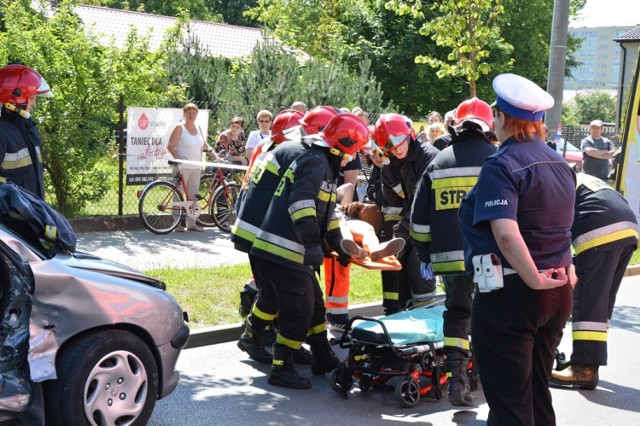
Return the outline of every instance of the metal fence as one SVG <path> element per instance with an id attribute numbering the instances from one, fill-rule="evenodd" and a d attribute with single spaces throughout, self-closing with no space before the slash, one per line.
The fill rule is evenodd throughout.
<path id="1" fill-rule="evenodd" d="M 99 202 L 95 202 L 85 208 L 78 216 L 118 216 L 119 196 L 118 189 L 114 187 L 114 190 L 107 192 Z M 137 215 L 138 211 L 138 192 L 144 187 L 137 185 L 128 185 L 123 187 L 122 195 L 123 215 Z M 588 129 L 577 127 L 565 126 L 562 130 L 562 135 L 564 139 L 579 149 L 581 140 L 588 136 Z M 613 142 L 616 147 L 620 146 L 622 135 L 620 130 L 612 130 L 604 128 L 603 136 L 608 138 Z M 549 139 L 553 139 L 553 133 L 549 135 Z M 126 176 L 122 176 L 126 182 Z"/>

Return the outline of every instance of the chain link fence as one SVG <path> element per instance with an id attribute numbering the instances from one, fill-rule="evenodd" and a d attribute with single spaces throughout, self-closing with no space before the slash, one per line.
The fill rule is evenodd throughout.
<path id="1" fill-rule="evenodd" d="M 103 195 L 102 199 L 87 206 L 77 217 L 96 216 L 119 216 L 119 192 L 117 186 Z M 124 185 L 122 197 L 122 212 L 124 216 L 133 215 L 138 215 L 138 198 L 139 192 L 145 187 L 141 185 Z M 562 135 L 564 139 L 579 149 L 581 140 L 589 135 L 587 127 L 581 127 L 565 126 L 562 130 Z M 617 148 L 621 145 L 622 134 L 620 129 L 603 128 L 603 136 L 610 139 Z M 225 129 L 217 119 L 210 123 L 210 128 L 208 138 L 209 144 L 213 146 L 219 133 Z M 255 116 L 249 117 L 245 117 L 245 132 L 248 136 L 249 131 L 256 129 Z M 118 173 L 118 159 L 113 157 L 113 169 L 116 174 Z M 379 114 L 370 114 L 371 123 L 374 123 Z M 415 122 L 423 122 L 427 120 L 422 117 L 414 117 Z M 207 102 L 197 102 L 201 108 L 207 108 Z M 554 134 L 550 133 L 547 139 L 552 139 Z M 123 182 L 126 181 L 126 176 L 122 176 Z M 126 173 L 126 166 L 124 173 Z"/>

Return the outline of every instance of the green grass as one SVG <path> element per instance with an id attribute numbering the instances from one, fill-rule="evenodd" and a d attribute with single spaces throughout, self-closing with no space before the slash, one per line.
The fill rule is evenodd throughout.
<path id="1" fill-rule="evenodd" d="M 169 268 L 144 271 L 149 275 L 162 280 L 167 284 L 167 289 L 178 301 L 183 309 L 189 313 L 191 329 L 240 322 L 242 317 L 238 314 L 239 300 L 239 293 L 251 274 L 249 263 L 239 265 L 210 268 L 179 269 Z M 380 272 L 353 266 L 351 270 L 350 305 L 379 301 L 382 299 L 381 280 Z M 324 291 L 324 280 L 320 284 Z"/>
<path id="2" fill-rule="evenodd" d="M 149 275 L 162 280 L 167 284 L 168 291 L 177 299 L 184 310 L 188 311 L 190 318 L 190 325 L 192 329 L 240 322 L 242 317 L 238 314 L 239 300 L 239 293 L 251 274 L 249 263 L 239 265 L 210 268 L 178 269 L 170 268 L 144 271 Z M 350 305 L 380 301 L 382 296 L 380 272 L 353 266 L 351 270 L 351 286 L 349 296 Z M 633 265 L 640 264 L 640 251 L 635 251 L 630 264 Z M 324 280 L 320 284 L 324 291 Z"/>

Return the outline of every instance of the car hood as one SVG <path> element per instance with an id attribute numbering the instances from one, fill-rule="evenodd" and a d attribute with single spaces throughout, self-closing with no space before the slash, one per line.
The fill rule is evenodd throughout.
<path id="1" fill-rule="evenodd" d="M 166 290 L 166 286 L 164 282 L 144 274 L 128 266 L 112 261 L 84 252 L 77 251 L 70 255 L 59 253 L 55 256 L 56 260 L 72 268 L 81 269 L 112 276 L 129 279 L 138 282 L 149 285 L 162 290 Z"/>

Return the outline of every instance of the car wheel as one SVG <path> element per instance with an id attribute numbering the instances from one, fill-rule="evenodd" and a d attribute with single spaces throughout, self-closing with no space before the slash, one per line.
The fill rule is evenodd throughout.
<path id="1" fill-rule="evenodd" d="M 146 424 L 154 408 L 158 391 L 158 372 L 154 357 L 145 343 L 135 335 L 124 331 L 110 330 L 83 337 L 66 348 L 57 360 L 58 380 L 45 382 L 45 392 L 47 417 L 53 425 L 142 425 Z"/>

